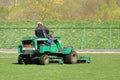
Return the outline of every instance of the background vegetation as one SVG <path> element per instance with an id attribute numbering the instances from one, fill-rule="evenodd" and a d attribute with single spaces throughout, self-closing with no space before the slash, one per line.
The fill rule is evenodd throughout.
<path id="1" fill-rule="evenodd" d="M 90 19 L 94 20 L 109 19 L 107 20 L 116 19 L 120 19 L 120 0 L 0 0 L 0 20 L 86 20 Z"/>
<path id="2" fill-rule="evenodd" d="M 104 48 L 104 49 L 108 48 L 112 48 L 119 49 L 120 47 L 120 35 L 119 37 L 120 31 L 120 20 L 119 22 L 120 16 L 120 0 L 0 0 L 0 35 L 2 39 L 0 41 L 0 48 L 7 48 L 12 47 L 16 48 L 20 42 L 21 38 L 24 36 L 33 36 L 34 34 L 34 30 L 37 25 L 37 21 L 42 21 L 45 25 L 53 31 L 55 31 L 55 36 L 59 36 L 62 38 L 64 46 L 68 46 L 68 44 L 69 44 L 76 48 L 81 48 L 83 44 L 86 48 Z M 28 29 L 17 29 L 15 28 L 30 28 Z M 84 33 L 84 28 L 86 28 L 86 30 Z M 9 30 L 5 28 L 10 28 Z M 15 29 L 10 29 L 14 27 Z M 110 32 L 110 28 L 112 29 Z M 2 29 L 2 28 L 4 28 L 6 29 Z M 87 28 L 92 28 L 90 29 Z"/>

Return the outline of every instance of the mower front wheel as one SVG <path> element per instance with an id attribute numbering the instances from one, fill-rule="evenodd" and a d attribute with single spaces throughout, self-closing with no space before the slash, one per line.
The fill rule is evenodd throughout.
<path id="1" fill-rule="evenodd" d="M 25 63 L 22 57 L 19 55 L 18 58 L 18 64 L 25 64 Z"/>

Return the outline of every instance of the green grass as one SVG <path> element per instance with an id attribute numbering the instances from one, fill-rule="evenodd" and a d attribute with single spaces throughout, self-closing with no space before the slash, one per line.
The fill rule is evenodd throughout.
<path id="1" fill-rule="evenodd" d="M 62 38 L 63 46 L 73 46 L 74 48 L 78 48 L 95 49 L 109 49 L 111 48 L 116 49 L 120 49 L 120 35 L 119 37 L 120 31 L 120 22 L 119 20 L 115 20 L 109 21 L 105 20 L 91 21 L 90 20 L 86 21 L 59 21 L 53 20 L 55 21 L 43 21 L 44 25 L 51 29 L 50 30 L 54 31 L 54 36 L 58 36 Z M 0 37 L 1 35 L 0 44 L 0 48 L 17 48 L 20 43 L 21 38 L 24 36 L 34 36 L 34 30 L 37 25 L 37 21 L 5 21 L 1 21 L 0 24 L 0 28 L 33 28 L 31 29 L 0 29 Z M 111 33 L 110 32 L 110 27 L 112 28 Z M 69 29 L 70 28 L 78 28 L 76 29 Z M 86 28 L 84 32 L 84 27 Z M 92 29 L 87 29 L 89 28 L 94 28 Z M 95 29 L 95 28 L 99 28 L 100 29 Z M 68 29 L 64 29 L 64 28 L 68 28 Z M 107 29 L 102 29 L 105 28 Z M 4 37 L 3 35 L 4 33 Z M 61 28 L 63 29 L 60 29 Z M 115 28 L 117 29 L 114 29 Z"/>
<path id="2" fill-rule="evenodd" d="M 91 64 L 75 64 L 71 65 L 67 64 L 59 65 L 61 64 L 53 64 L 45 65 L 45 66 L 33 64 L 23 65 L 16 64 L 17 62 L 17 55 L 18 54 L 0 53 L 0 80 L 33 80 L 120 80 L 120 61 L 120 54 L 83 54 L 90 57 L 91 59 Z"/>
<path id="3" fill-rule="evenodd" d="M 83 26 L 95 28 L 98 27 L 105 28 L 109 28 L 111 25 L 114 29 L 114 27 L 118 27 L 116 28 L 120 27 L 120 20 L 98 20 L 94 21 L 92 20 L 78 21 L 64 20 L 66 21 L 62 20 L 63 21 L 59 20 L 48 20 L 46 21 L 42 21 L 44 25 L 45 25 L 49 28 L 53 28 L 60 27 L 58 28 L 64 27 L 62 28 L 66 27 L 69 28 L 74 27 L 72 28 L 79 27 L 83 27 Z M 0 21 L 0 27 L 5 28 L 12 28 L 10 27 L 18 28 L 16 27 L 20 28 L 18 27 L 25 28 L 35 28 L 37 25 L 38 20 L 34 21 L 36 20 L 32 21 L 34 20 L 30 20 L 26 21 Z"/>

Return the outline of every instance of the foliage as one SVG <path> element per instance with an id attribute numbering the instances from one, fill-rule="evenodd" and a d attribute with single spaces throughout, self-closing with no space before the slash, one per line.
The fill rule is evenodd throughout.
<path id="1" fill-rule="evenodd" d="M 0 20 L 5 20 L 7 15 L 8 15 L 8 9 L 5 7 L 0 6 Z"/>
<path id="2" fill-rule="evenodd" d="M 4 10 L 8 10 L 8 14 L 3 15 L 4 13 L 4 11 L 1 12 L 0 16 L 3 16 L 2 18 L 4 19 L 4 15 L 6 17 L 5 19 L 8 20 L 92 20 L 106 20 L 106 19 L 110 20 L 114 19 L 119 19 L 120 17 L 120 0 L 1 0 L 0 2 L 0 6 L 1 4 L 3 8 L 7 8 Z"/>
<path id="3" fill-rule="evenodd" d="M 40 1 L 36 0 L 27 0 L 15 6 L 10 7 L 10 13 L 8 17 L 8 19 L 19 20 L 23 19 L 22 20 L 26 19 L 24 20 L 28 20 L 32 19 L 33 20 L 38 19 L 42 20 L 47 19 L 52 19 L 53 16 L 53 18 L 57 18 L 57 16 L 59 16 L 58 10 L 60 9 L 58 9 L 61 4 L 62 0 L 49 0 L 43 1 L 45 0 Z"/>
<path id="4" fill-rule="evenodd" d="M 106 3 L 107 2 L 103 0 L 102 4 L 98 10 L 98 16 L 99 14 L 101 18 L 105 19 L 109 18 L 110 19 L 119 19 L 120 17 L 120 6 L 118 5 L 117 4 L 116 0 L 110 0 Z"/>

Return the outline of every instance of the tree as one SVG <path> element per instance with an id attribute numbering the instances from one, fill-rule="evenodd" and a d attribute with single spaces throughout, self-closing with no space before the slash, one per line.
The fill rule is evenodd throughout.
<path id="1" fill-rule="evenodd" d="M 104 0 L 106 1 L 102 0 L 102 3 L 99 9 L 98 8 L 98 13 L 96 14 L 98 14 L 100 19 L 119 19 L 120 17 L 120 8 L 118 4 L 117 5 L 117 0 Z"/>
<path id="2" fill-rule="evenodd" d="M 2 8 L 0 14 L 1 18 L 5 18 L 9 20 L 51 20 L 49 19 L 56 20 L 73 20 L 90 19 L 119 19 L 120 17 L 120 0 L 0 0 L 0 5 L 2 5 L 1 7 L 5 9 L 3 10 Z M 6 14 L 3 13 L 6 12 Z M 8 11 L 10 12 L 7 12 Z"/>
<path id="3" fill-rule="evenodd" d="M 56 19 L 59 15 L 60 17 L 59 10 L 60 9 L 58 9 L 62 3 L 63 0 L 44 0 L 46 1 L 42 0 L 27 0 L 25 1 L 20 3 L 15 6 L 10 7 L 9 12 L 10 10 L 10 13 L 8 17 L 8 19 L 18 20 L 25 19 L 33 19 L 31 20 L 38 19 L 42 20 L 49 19 Z"/>
<path id="4" fill-rule="evenodd" d="M 0 6 L 0 20 L 5 20 L 7 15 L 8 15 L 8 9 L 6 7 Z"/>

